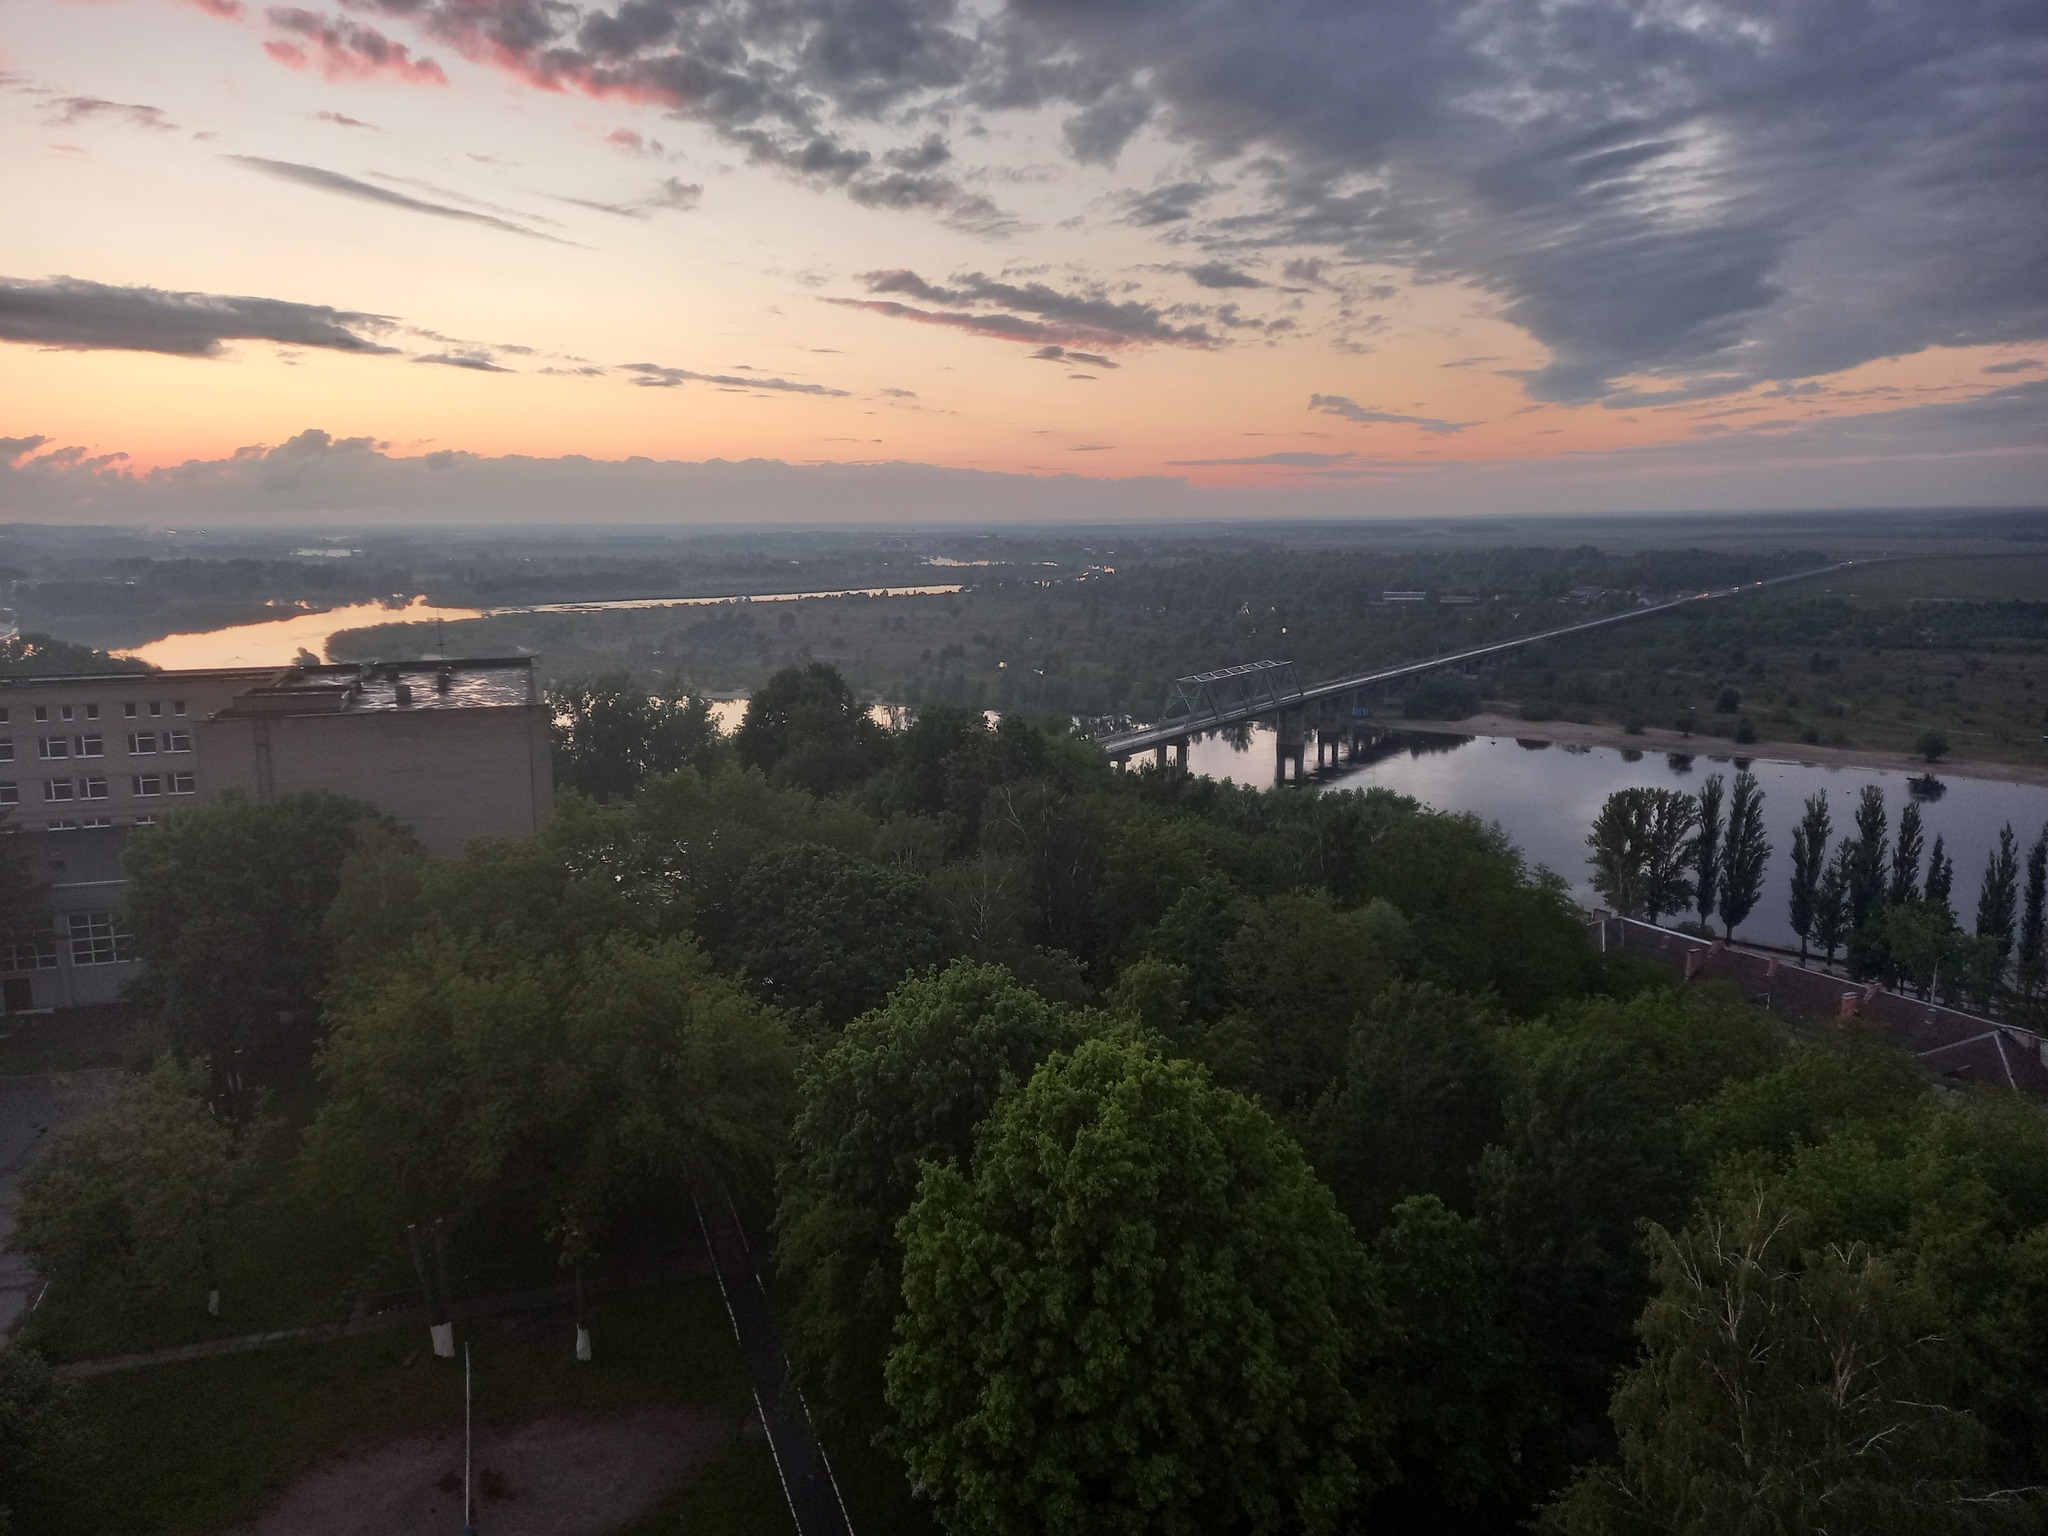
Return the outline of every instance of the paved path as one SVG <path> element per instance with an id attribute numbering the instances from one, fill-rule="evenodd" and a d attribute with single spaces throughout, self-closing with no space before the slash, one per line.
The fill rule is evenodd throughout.
<path id="1" fill-rule="evenodd" d="M 111 1069 L 30 1076 L 0 1077 L 0 1337 L 10 1333 L 31 1307 L 41 1283 L 26 1257 L 9 1250 L 21 1177 L 52 1131 L 110 1098 L 123 1073 Z"/>
<path id="2" fill-rule="evenodd" d="M 790 1377 L 761 1279 L 741 1224 L 729 1200 L 720 1192 L 707 1188 L 693 1195 L 735 1332 L 749 1368 L 756 1404 L 773 1452 L 799 1536 L 852 1536 L 851 1524 L 828 1463 L 813 1434 L 806 1404 Z"/>

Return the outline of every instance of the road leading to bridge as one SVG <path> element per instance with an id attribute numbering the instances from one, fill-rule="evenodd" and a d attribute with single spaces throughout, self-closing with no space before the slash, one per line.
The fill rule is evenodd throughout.
<path id="1" fill-rule="evenodd" d="M 1197 734 L 1411 679 L 1434 671 L 1473 664 L 1544 642 L 1576 636 L 1710 602 L 1749 594 L 1764 589 L 1836 573 L 1867 562 L 1846 561 L 1804 572 L 1724 588 L 1419 661 L 1315 683 L 1283 696 L 1269 694 L 1234 707 L 1201 715 L 1180 716 L 1140 728 L 1099 738 L 1097 743 L 1108 756 L 1119 759 L 1179 742 Z"/>

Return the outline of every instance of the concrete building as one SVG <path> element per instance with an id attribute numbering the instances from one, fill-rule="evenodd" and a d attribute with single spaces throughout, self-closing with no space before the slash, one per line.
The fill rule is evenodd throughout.
<path id="1" fill-rule="evenodd" d="M 135 965 L 129 940 L 119 929 L 122 844 L 133 831 L 184 805 L 207 803 L 234 789 L 260 800 L 305 790 L 326 790 L 364 800 L 410 828 L 430 855 L 451 855 L 474 836 L 531 836 L 552 808 L 550 723 L 530 658 L 220 670 L 0 679 L 0 799 L 25 847 L 27 873 L 43 886 L 37 915 L 0 940 L 0 1003 L 8 1013 L 111 1003 Z"/>

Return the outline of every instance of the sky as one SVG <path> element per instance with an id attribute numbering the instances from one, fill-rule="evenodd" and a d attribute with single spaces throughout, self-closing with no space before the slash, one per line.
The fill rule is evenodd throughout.
<path id="1" fill-rule="evenodd" d="M 0 517 L 35 522 L 730 520 L 1420 514 L 2048 504 L 2048 5 L 2039 0 L 828 0 L 14 0 L 0 44 L 7 215 L 0 238 Z"/>

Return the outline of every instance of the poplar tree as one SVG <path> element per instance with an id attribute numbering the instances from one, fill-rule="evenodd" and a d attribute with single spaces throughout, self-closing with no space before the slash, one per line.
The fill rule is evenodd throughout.
<path id="1" fill-rule="evenodd" d="M 1699 826 L 1695 843 L 1696 893 L 1697 906 L 1702 922 L 1711 922 L 1715 912 L 1718 892 L 1722 835 L 1723 778 L 1713 773 L 1703 784 L 1698 796 Z"/>
<path id="2" fill-rule="evenodd" d="M 2016 840 L 2009 822 L 2000 831 L 1998 842 L 1987 863 L 1980 890 L 1975 932 L 1979 937 L 1990 940 L 1995 951 L 1995 963 L 1988 968 L 1987 990 L 1994 989 L 2003 977 L 2015 945 L 2015 926 L 2018 904 L 2018 865 Z"/>
<path id="3" fill-rule="evenodd" d="M 1732 939 L 1734 929 L 1751 914 L 1762 893 L 1764 869 L 1769 855 L 1762 814 L 1763 794 L 1754 775 L 1746 770 L 1737 772 L 1732 791 L 1722 861 L 1718 908 L 1727 938 Z"/>
<path id="4" fill-rule="evenodd" d="M 1791 846 L 1792 874 L 1790 898 L 1790 922 L 1801 942 L 1800 951 L 1802 962 L 1807 958 L 1809 939 L 1815 926 L 1817 901 L 1827 859 L 1827 846 L 1833 830 L 1826 791 L 1818 791 L 1806 799 L 1801 820 L 1794 832 Z"/>
<path id="5" fill-rule="evenodd" d="M 1951 926 L 1957 926 L 1952 900 L 1953 878 L 1953 860 L 1944 852 L 1944 840 L 1937 835 L 1930 851 L 1924 893 L 1924 899 L 1928 905 L 1946 913 Z"/>
<path id="6" fill-rule="evenodd" d="M 1850 866 L 1854 855 L 1854 844 L 1846 840 L 1837 846 L 1834 856 L 1826 864 L 1817 887 L 1813 927 L 1813 941 L 1831 966 L 1847 932 L 1847 892 Z"/>
<path id="7" fill-rule="evenodd" d="M 2048 924 L 2048 862 L 2048 824 L 2030 849 L 2027 861 L 2023 908 L 2019 926 L 2016 986 L 2023 996 L 2032 997 L 2048 978 L 2048 936 L 2043 926 Z"/>
<path id="8" fill-rule="evenodd" d="M 1919 866 L 1924 842 L 1921 811 L 1917 803 L 1909 801 L 1901 812 L 1891 864 L 1891 876 L 1887 900 L 1894 905 L 1919 900 Z"/>
<path id="9" fill-rule="evenodd" d="M 1862 789 L 1855 818 L 1857 833 L 1853 846 L 1855 850 L 1848 869 L 1848 925 L 1851 932 L 1859 929 L 1885 897 L 1888 847 L 1887 816 L 1881 787 L 1871 783 Z"/>

